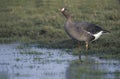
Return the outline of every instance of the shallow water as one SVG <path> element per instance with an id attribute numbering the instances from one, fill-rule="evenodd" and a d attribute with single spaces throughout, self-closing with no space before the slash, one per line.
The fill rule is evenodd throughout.
<path id="1" fill-rule="evenodd" d="M 66 76 L 66 71 L 68 68 L 71 61 L 74 60 L 78 59 L 78 57 L 77 56 L 73 56 L 67 53 L 66 52 L 66 51 L 58 49 L 52 49 L 42 48 L 38 48 L 34 46 L 28 47 L 21 49 L 18 48 L 19 44 L 1 44 L 0 47 L 0 79 L 67 79 Z M 90 65 L 90 69 L 105 71 L 107 74 L 102 75 L 103 79 L 105 78 L 110 79 L 115 79 L 116 77 L 114 73 L 119 72 L 120 72 L 120 61 L 116 60 L 108 60 L 100 59 L 96 57 L 92 57 L 90 56 L 86 58 L 85 56 L 82 56 L 83 61 L 87 59 L 88 60 L 90 60 L 87 62 L 93 63 L 94 61 L 94 65 Z M 34 51 L 39 52 L 36 54 L 26 54 L 27 51 Z M 120 78 L 120 76 L 117 76 L 118 79 Z M 24 55 L 23 53 L 21 54 L 20 52 L 24 52 Z M 83 67 L 85 65 L 84 63 Z M 85 74 L 87 75 L 86 72 Z"/>
<path id="2" fill-rule="evenodd" d="M 84 68 L 82 72 L 81 74 L 80 72 L 81 78 L 79 79 L 120 79 L 120 60 L 110 59 L 102 59 L 98 57 L 93 56 L 95 57 L 88 56 L 86 57 L 87 56 L 82 56 L 82 58 L 84 62 L 78 66 L 80 67 L 78 68 L 82 67 L 80 68 Z"/>
<path id="3" fill-rule="evenodd" d="M 66 70 L 69 64 L 70 60 L 72 60 L 76 58 L 76 57 L 71 56 L 73 55 L 66 54 L 66 52 L 62 50 L 56 49 L 52 49 L 40 48 L 34 47 L 23 49 L 17 49 L 15 48 L 19 45 L 17 44 L 2 44 L 4 45 L 0 45 L 0 72 L 5 74 L 5 77 L 6 75 L 8 79 L 66 79 Z M 23 52 L 31 50 L 29 51 L 36 51 L 41 53 L 39 54 L 20 54 L 20 52 Z"/>

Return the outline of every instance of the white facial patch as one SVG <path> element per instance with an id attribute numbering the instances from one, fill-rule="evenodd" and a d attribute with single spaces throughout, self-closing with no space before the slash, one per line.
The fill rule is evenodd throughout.
<path id="1" fill-rule="evenodd" d="M 102 35 L 103 31 L 101 31 L 93 35 L 95 38 L 93 41 L 96 40 Z"/>
<path id="2" fill-rule="evenodd" d="M 65 9 L 66 8 L 62 8 L 61 11 L 63 12 Z"/>

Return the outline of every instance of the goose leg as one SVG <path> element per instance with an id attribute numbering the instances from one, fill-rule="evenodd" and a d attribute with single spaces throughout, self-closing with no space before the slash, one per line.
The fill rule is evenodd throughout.
<path id="1" fill-rule="evenodd" d="M 78 49 L 81 49 L 81 45 L 79 41 L 78 44 Z"/>
<path id="2" fill-rule="evenodd" d="M 81 61 L 81 51 L 80 53 L 81 49 L 81 44 L 82 43 L 78 42 L 78 47 L 79 57 L 80 63 Z"/>
<path id="3" fill-rule="evenodd" d="M 87 41 L 86 44 L 86 52 L 88 50 L 88 46 L 89 46 Z"/>

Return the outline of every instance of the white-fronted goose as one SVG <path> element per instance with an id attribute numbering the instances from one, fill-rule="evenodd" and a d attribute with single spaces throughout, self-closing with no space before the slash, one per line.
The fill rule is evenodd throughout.
<path id="1" fill-rule="evenodd" d="M 105 30 L 99 26 L 96 25 L 91 23 L 85 22 L 75 22 L 73 21 L 71 16 L 68 12 L 66 8 L 64 8 L 60 9 L 60 10 L 64 16 L 65 16 L 67 20 L 66 20 L 64 28 L 65 28 L 65 30 L 70 37 L 79 41 L 85 41 L 86 45 L 86 50 L 88 50 L 88 44 L 90 41 L 94 41 L 98 39 L 103 33 L 109 33 L 109 31 Z"/>

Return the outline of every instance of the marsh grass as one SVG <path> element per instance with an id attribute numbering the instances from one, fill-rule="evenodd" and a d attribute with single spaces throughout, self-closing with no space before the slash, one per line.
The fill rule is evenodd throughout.
<path id="1" fill-rule="evenodd" d="M 67 7 L 69 11 L 72 15 L 74 20 L 77 21 L 85 21 L 97 24 L 97 25 L 101 26 L 106 29 L 108 29 L 111 33 L 107 35 L 102 36 L 99 40 L 95 42 L 90 44 L 90 50 L 87 52 L 92 52 L 94 53 L 99 52 L 115 54 L 119 56 L 120 38 L 120 8 L 119 10 L 120 5 L 120 1 L 118 0 L 70 0 L 28 0 L 30 1 L 22 0 L 0 0 L 0 42 L 3 43 L 16 42 L 35 43 L 40 43 L 42 47 L 62 48 L 66 48 L 69 49 L 74 48 L 77 46 L 77 42 L 74 42 L 68 37 L 63 28 L 65 20 L 64 16 L 57 10 L 62 7 Z M 84 49 L 84 43 L 82 43 L 82 49 Z"/>
<path id="2" fill-rule="evenodd" d="M 43 59 L 39 57 L 36 57 L 32 60 L 35 61 L 41 61 Z"/>
<path id="3" fill-rule="evenodd" d="M 19 61 L 20 61 L 20 58 L 17 58 L 14 60 Z"/>
<path id="4" fill-rule="evenodd" d="M 43 53 L 42 52 L 32 51 L 21 51 L 20 54 L 24 54 L 33 55 L 42 55 Z"/>

